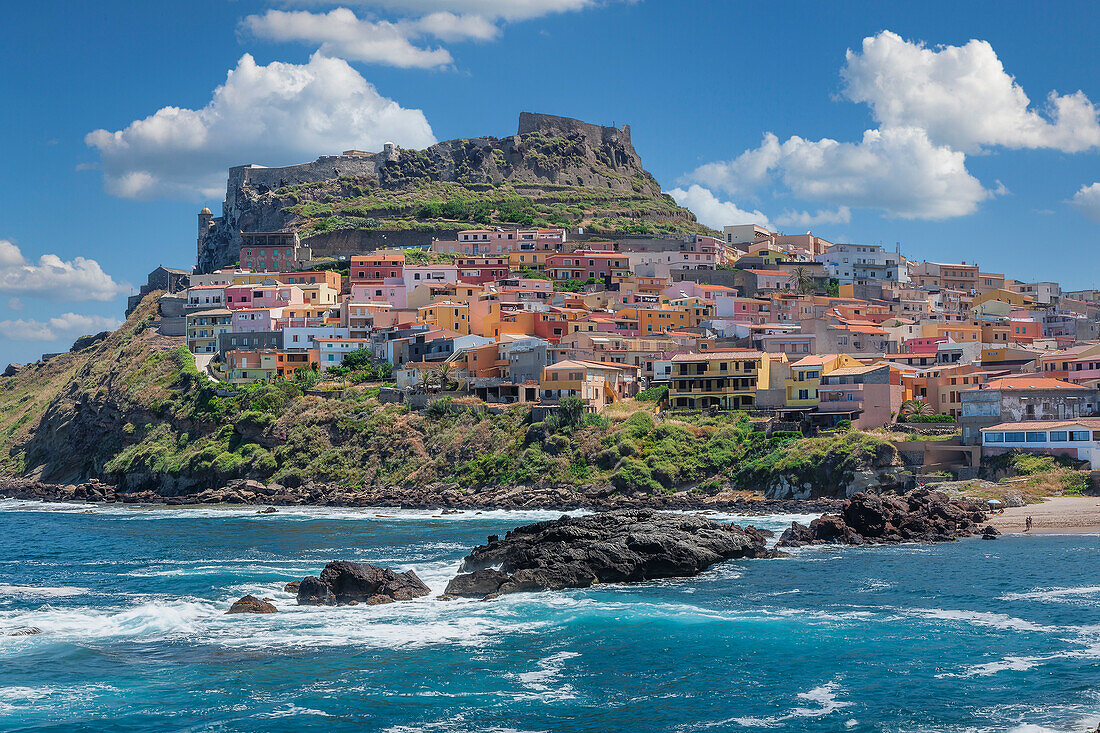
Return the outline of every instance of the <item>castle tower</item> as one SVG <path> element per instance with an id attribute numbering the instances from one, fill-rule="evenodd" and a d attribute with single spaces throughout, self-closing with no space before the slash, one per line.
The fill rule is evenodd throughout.
<path id="1" fill-rule="evenodd" d="M 209 207 L 204 207 L 198 215 L 197 257 L 201 259 L 203 240 L 206 234 L 214 225 L 214 218 Z"/>
<path id="2" fill-rule="evenodd" d="M 396 161 L 399 155 L 396 146 L 393 142 L 385 142 L 383 148 L 383 159 L 389 162 Z"/>

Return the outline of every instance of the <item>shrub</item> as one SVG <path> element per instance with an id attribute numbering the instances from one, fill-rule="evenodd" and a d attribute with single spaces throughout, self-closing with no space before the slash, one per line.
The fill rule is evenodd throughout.
<path id="1" fill-rule="evenodd" d="M 635 458 L 626 457 L 621 460 L 612 477 L 613 483 L 620 489 L 635 491 L 644 491 L 651 494 L 660 492 L 663 488 L 652 476 L 652 471 L 646 463 Z"/>
<path id="2" fill-rule="evenodd" d="M 950 415 L 944 414 L 934 414 L 932 415 L 903 415 L 899 416 L 899 422 L 910 423 L 955 423 L 956 419 Z"/>
<path id="3" fill-rule="evenodd" d="M 670 388 L 666 385 L 659 386 L 651 387 L 641 391 L 636 395 L 636 399 L 640 401 L 662 402 L 667 398 Z"/>

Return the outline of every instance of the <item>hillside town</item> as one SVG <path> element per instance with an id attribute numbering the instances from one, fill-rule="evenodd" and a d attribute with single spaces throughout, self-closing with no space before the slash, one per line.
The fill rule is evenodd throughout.
<path id="1" fill-rule="evenodd" d="M 492 404 L 523 402 L 552 409 L 565 397 L 578 397 L 591 413 L 646 390 L 669 411 L 744 410 L 809 433 L 839 426 L 869 429 L 913 423 L 943 425 L 958 431 L 961 446 L 981 446 L 986 455 L 1017 449 L 1062 454 L 1091 462 L 1100 441 L 1100 291 L 1063 291 L 1058 283 L 1017 280 L 972 262 L 921 262 L 879 245 L 832 243 L 812 234 L 783 235 L 752 224 L 725 227 L 722 235 L 577 237 L 565 229 L 477 229 L 460 231 L 455 240 L 317 260 L 294 232 L 243 233 L 237 266 L 203 274 L 159 267 L 130 307 L 153 288 L 167 291 L 161 302 L 161 329 L 184 336 L 199 368 L 227 387 L 295 378 L 309 373 L 345 384 L 369 379 L 381 382 L 388 399 L 431 393 L 469 394 Z M 206 208 L 199 216 L 200 240 L 212 217 Z"/>

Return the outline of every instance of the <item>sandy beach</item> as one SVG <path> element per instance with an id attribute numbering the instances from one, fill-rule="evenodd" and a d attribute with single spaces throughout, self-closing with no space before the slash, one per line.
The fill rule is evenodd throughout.
<path id="1" fill-rule="evenodd" d="M 993 516 L 989 523 L 1004 533 L 1024 533 L 1026 517 L 1031 516 L 1033 521 L 1031 533 L 1100 533 L 1100 497 L 1053 497 L 1040 504 L 1005 509 L 1004 513 Z"/>

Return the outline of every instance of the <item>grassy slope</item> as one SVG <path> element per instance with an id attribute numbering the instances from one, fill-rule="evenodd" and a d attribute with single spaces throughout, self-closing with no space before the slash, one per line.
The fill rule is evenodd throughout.
<path id="1" fill-rule="evenodd" d="M 612 484 L 617 490 L 656 493 L 691 485 L 711 493 L 728 484 L 759 488 L 779 471 L 816 481 L 831 481 L 879 456 L 883 443 L 860 432 L 815 439 L 767 438 L 753 431 L 745 415 L 734 413 L 713 417 L 691 416 L 654 420 L 652 403 L 629 400 L 571 427 L 532 422 L 524 405 L 491 410 L 477 400 L 439 401 L 422 414 L 398 405 L 378 403 L 377 388 L 361 387 L 338 399 L 305 396 L 294 383 L 248 387 L 232 397 L 217 397 L 212 384 L 195 371 L 193 359 L 177 340 L 164 340 L 147 327 L 156 307 L 150 297 L 116 333 L 83 353 L 65 355 L 14 377 L 0 380 L 0 470 L 9 474 L 30 472 L 50 480 L 72 481 L 96 475 L 126 482 L 127 487 L 184 491 L 219 485 L 232 478 L 246 477 L 295 485 L 314 479 L 368 492 L 374 487 L 453 483 L 470 490 L 505 484 L 577 485 Z"/>

